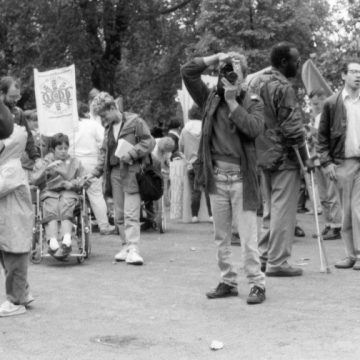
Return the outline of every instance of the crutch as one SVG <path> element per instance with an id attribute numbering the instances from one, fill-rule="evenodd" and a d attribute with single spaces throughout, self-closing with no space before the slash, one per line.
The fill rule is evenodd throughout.
<path id="1" fill-rule="evenodd" d="M 313 210 L 315 218 L 316 228 L 316 235 L 319 249 L 320 261 L 320 272 L 325 273 L 330 273 L 331 271 L 328 263 L 324 245 L 322 237 L 320 233 L 320 229 L 318 215 L 317 211 L 316 196 L 315 188 L 314 173 L 312 170 L 310 173 L 310 177 L 313 199 Z M 305 178 L 305 183 L 307 187 L 308 192 L 310 193 L 309 185 L 306 179 L 306 170 L 303 162 L 299 152 L 298 145 L 293 147 L 299 162 Z M 305 146 L 308 157 L 310 158 L 310 155 L 307 143 L 305 141 Z"/>

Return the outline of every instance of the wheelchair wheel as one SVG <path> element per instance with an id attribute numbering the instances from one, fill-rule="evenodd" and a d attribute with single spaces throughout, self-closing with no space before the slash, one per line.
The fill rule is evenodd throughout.
<path id="1" fill-rule="evenodd" d="M 84 246 L 85 254 L 85 259 L 88 259 L 91 253 L 91 239 L 90 241 L 91 235 L 91 225 L 90 218 L 87 211 L 86 213 L 85 211 L 84 220 L 83 218 L 84 227 L 83 231 L 84 231 L 85 242 Z"/>

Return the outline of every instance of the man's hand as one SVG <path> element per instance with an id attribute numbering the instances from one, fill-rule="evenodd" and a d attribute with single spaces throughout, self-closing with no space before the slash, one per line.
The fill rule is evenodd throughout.
<path id="1" fill-rule="evenodd" d="M 336 170 L 336 165 L 332 163 L 331 163 L 325 167 L 324 168 L 325 175 L 329 177 L 329 179 L 335 182 L 337 181 Z"/>
<path id="2" fill-rule="evenodd" d="M 126 154 L 125 154 L 120 157 L 120 161 L 122 161 L 130 165 L 134 162 L 133 161 L 129 153 L 128 153 Z"/>

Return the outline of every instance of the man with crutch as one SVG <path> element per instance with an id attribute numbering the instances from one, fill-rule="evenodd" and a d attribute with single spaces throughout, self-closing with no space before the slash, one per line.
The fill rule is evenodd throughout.
<path id="1" fill-rule="evenodd" d="M 259 247 L 262 264 L 262 269 L 266 271 L 266 276 L 283 277 L 301 276 L 303 272 L 301 268 L 294 267 L 289 264 L 296 222 L 296 214 L 300 183 L 300 166 L 293 147 L 297 145 L 304 163 L 308 158 L 305 146 L 305 130 L 302 115 L 298 101 L 290 79 L 296 76 L 300 66 L 300 59 L 299 52 L 293 44 L 287 42 L 283 42 L 274 46 L 271 51 L 270 58 L 272 67 L 257 78 L 252 84 L 253 89 L 260 95 L 264 102 L 265 133 L 257 138 L 256 143 L 258 158 L 258 164 L 261 170 L 261 176 L 263 196 L 271 212 L 269 224 L 263 224 L 259 242 Z"/>

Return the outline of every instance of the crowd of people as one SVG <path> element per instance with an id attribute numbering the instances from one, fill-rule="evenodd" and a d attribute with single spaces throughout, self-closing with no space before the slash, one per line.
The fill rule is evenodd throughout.
<path id="1" fill-rule="evenodd" d="M 244 269 L 250 288 L 247 304 L 261 304 L 266 298 L 265 277 L 290 277 L 303 275 L 303 271 L 290 263 L 294 235 L 302 235 L 295 215 L 306 206 L 299 205 L 301 189 L 310 190 L 309 172 L 315 179 L 315 196 L 310 195 L 313 211 L 324 214 L 325 226 L 321 235 L 324 240 L 343 239 L 346 257 L 336 263 L 334 267 L 360 270 L 359 239 L 360 233 L 360 59 L 346 59 L 339 70 L 345 86 L 327 99 L 323 88 L 314 89 L 308 96 L 311 109 L 311 120 L 307 124 L 291 79 L 297 76 L 301 64 L 299 51 L 292 43 L 282 42 L 272 48 L 269 56 L 271 67 L 246 83 L 248 69 L 246 56 L 235 52 L 221 53 L 192 59 L 181 67 L 182 79 L 195 104 L 189 111 L 189 120 L 182 129 L 179 122 L 173 124 L 166 135 L 156 139 L 146 122 L 137 114 L 124 111 L 122 102 L 107 93 L 92 89 L 87 104 L 79 102 L 79 128 L 73 140 L 61 132 L 47 139 L 39 135 L 36 124 L 36 110 L 23 111 L 15 105 L 20 98 L 20 86 L 16 79 L 8 76 L 0 79 L 0 192 L 0 261 L 5 271 L 6 300 L 0 307 L 0 317 L 22 314 L 33 300 L 27 280 L 27 273 L 32 234 L 33 218 L 29 184 L 39 187 L 48 253 L 58 260 L 65 260 L 72 252 L 72 218 L 79 191 L 84 186 L 101 235 L 119 234 L 121 247 L 114 259 L 132 265 L 142 265 L 144 261 L 139 248 L 141 230 L 155 228 L 153 201 L 146 202 L 147 220 L 141 225 L 141 198 L 136 174 L 149 162 L 166 174 L 170 162 L 179 157 L 185 160 L 191 191 L 191 222 L 198 222 L 201 194 L 205 194 L 208 213 L 213 225 L 221 280 L 216 287 L 205 294 L 209 299 L 237 296 L 237 270 L 231 260 L 233 233 L 239 236 L 243 253 Z M 210 67 L 219 69 L 218 83 L 212 90 L 202 81 L 202 75 Z M 261 232 L 257 230 L 257 215 L 262 208 Z M 127 150 L 119 153 L 117 148 L 120 141 L 127 144 Z M 109 223 L 113 212 L 114 226 Z"/>

